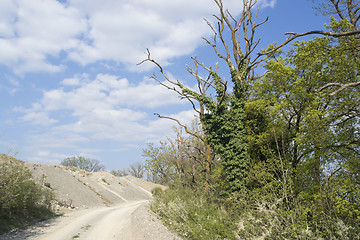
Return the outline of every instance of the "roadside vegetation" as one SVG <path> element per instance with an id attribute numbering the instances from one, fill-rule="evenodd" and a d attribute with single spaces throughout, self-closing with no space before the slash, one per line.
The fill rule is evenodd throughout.
<path id="1" fill-rule="evenodd" d="M 37 221 L 48 218 L 55 215 L 54 214 L 51 209 L 51 202 L 53 199 L 53 195 L 51 191 L 43 186 L 33 179 L 31 172 L 19 161 L 11 157 L 1 153 L 0 158 L 0 234 L 4 233 L 16 227 L 22 227 Z"/>
<path id="2" fill-rule="evenodd" d="M 189 101 L 198 115 L 192 126 L 186 126 L 176 119 L 158 114 L 159 118 L 165 118 L 177 122 L 176 137 L 159 143 L 149 144 L 143 151 L 151 181 L 169 186 L 167 191 L 153 190 L 155 199 L 150 208 L 160 216 L 165 224 L 186 239 L 360 239 L 360 93 L 358 88 L 360 81 L 359 1 L 315 1 L 321 12 L 330 16 L 326 31 L 314 31 L 300 34 L 292 32 L 284 44 L 272 44 L 265 50 L 257 50 L 259 39 L 255 38 L 258 28 L 266 23 L 256 20 L 254 9 L 255 1 L 244 1 L 244 12 L 237 18 L 224 8 L 221 0 L 215 0 L 219 10 L 216 26 L 208 23 L 214 34 L 214 38 L 204 40 L 223 62 L 209 67 L 194 57 L 194 68 L 188 67 L 188 72 L 193 76 L 198 87 L 197 91 L 185 87 L 195 85 L 171 79 L 159 63 L 152 59 L 148 49 L 146 61 L 151 62 L 158 67 L 161 78 L 156 75 L 152 78 Z M 290 41 L 315 33 L 320 34 L 308 41 Z M 220 76 L 218 69 L 229 68 L 229 76 Z M 257 70 L 262 65 L 267 72 L 260 77 Z M 281 48 L 286 45 L 290 47 L 286 51 Z M 230 83 L 223 79 L 231 79 Z"/>

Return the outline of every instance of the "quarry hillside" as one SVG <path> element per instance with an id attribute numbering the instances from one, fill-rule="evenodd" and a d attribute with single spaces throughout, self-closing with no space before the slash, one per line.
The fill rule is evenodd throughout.
<path id="1" fill-rule="evenodd" d="M 46 188 L 51 189 L 55 195 L 55 199 L 52 206 L 55 211 L 64 215 L 34 225 L 23 229 L 18 229 L 8 234 L 0 235 L 0 239 L 100 239 L 95 236 L 101 234 L 102 239 L 177 239 L 176 236 L 169 232 L 149 209 L 149 203 L 152 198 L 151 192 L 155 187 L 166 188 L 163 186 L 146 181 L 131 176 L 117 177 L 107 172 L 89 172 L 72 167 L 68 167 L 60 165 L 45 165 L 23 161 L 1 154 L 0 161 L 10 160 L 15 163 L 25 165 L 32 173 L 34 179 Z"/>

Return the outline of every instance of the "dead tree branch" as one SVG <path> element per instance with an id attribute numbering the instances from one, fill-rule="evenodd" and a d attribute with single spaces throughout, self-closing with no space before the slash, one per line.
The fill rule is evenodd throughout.
<path id="1" fill-rule="evenodd" d="M 189 129 L 186 125 L 181 123 L 178 119 L 167 116 L 163 116 L 157 113 L 155 113 L 153 114 L 160 118 L 164 119 L 168 119 L 174 121 L 186 131 L 186 133 L 187 133 L 201 140 L 201 141 L 205 141 L 205 140 L 204 136 L 201 135 L 193 132 L 189 130 Z"/>

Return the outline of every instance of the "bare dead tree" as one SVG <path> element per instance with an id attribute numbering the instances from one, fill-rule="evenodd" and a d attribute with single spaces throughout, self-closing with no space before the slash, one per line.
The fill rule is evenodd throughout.
<path id="1" fill-rule="evenodd" d="M 191 104 L 194 111 L 200 116 L 205 113 L 205 108 L 204 104 L 198 101 L 195 97 L 188 93 L 184 91 L 187 87 L 178 81 L 172 80 L 165 72 L 162 66 L 158 62 L 151 58 L 151 53 L 147 48 L 147 58 L 138 64 L 139 65 L 147 61 L 151 62 L 157 66 L 161 74 L 165 81 L 161 81 L 154 73 L 151 78 L 158 82 L 161 85 L 170 90 L 175 92 L 179 95 L 181 99 L 187 99 Z M 191 131 L 186 125 L 182 123 L 177 119 L 170 117 L 161 115 L 157 113 L 154 113 L 157 117 L 174 121 L 181 127 L 185 130 L 185 132 L 203 141 L 206 146 L 207 151 L 205 152 L 206 176 L 206 186 L 208 186 L 210 181 L 211 167 L 213 155 L 213 152 L 206 140 L 206 136 L 203 134 Z M 210 74 L 205 78 L 200 76 L 199 72 L 199 68 L 202 67 L 210 72 L 210 70 L 203 64 L 198 61 L 196 57 L 193 57 L 192 59 L 196 68 L 187 67 L 187 71 L 193 76 L 194 76 L 197 82 L 197 90 L 201 95 L 206 96 L 209 88 L 214 88 L 213 82 L 214 80 L 210 78 Z M 177 161 L 177 165 L 179 172 L 181 168 L 181 163 Z M 204 123 L 201 121 L 202 129 L 204 129 Z"/>

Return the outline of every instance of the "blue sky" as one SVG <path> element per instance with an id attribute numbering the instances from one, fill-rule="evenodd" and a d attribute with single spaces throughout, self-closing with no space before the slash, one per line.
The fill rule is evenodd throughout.
<path id="1" fill-rule="evenodd" d="M 191 65 L 191 56 L 197 56 L 199 60 L 211 64 L 219 61 L 200 37 L 212 34 L 202 18 L 213 21 L 211 14 L 217 12 L 214 2 L 210 0 L 101 0 L 0 0 L 0 153 L 16 154 L 22 160 L 47 164 L 57 164 L 66 157 L 80 155 L 100 160 L 109 170 L 124 168 L 135 162 L 143 162 L 142 151 L 147 142 L 157 142 L 172 134 L 173 121 L 155 118 L 154 112 L 175 117 L 189 124 L 195 115 L 186 101 L 180 101 L 176 94 L 161 87 L 153 80 L 149 78 L 156 69 L 151 64 L 135 65 L 146 57 L 144 53 L 148 47 L 154 59 L 164 65 L 168 74 L 174 78 L 185 82 L 189 86 L 195 85 L 185 68 L 186 64 Z M 284 33 L 324 29 L 323 24 L 327 22 L 327 17 L 315 16 L 312 0 L 260 0 L 260 21 L 269 15 L 269 21 L 259 31 L 262 49 L 274 41 L 281 42 L 286 38 Z M 237 15 L 241 9 L 242 0 L 224 0 L 225 6 Z"/>

